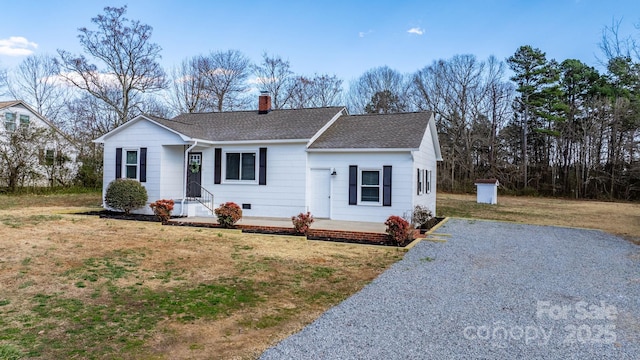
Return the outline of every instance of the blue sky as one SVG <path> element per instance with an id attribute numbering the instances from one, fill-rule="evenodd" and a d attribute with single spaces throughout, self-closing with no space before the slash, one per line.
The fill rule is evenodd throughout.
<path id="1" fill-rule="evenodd" d="M 80 52 L 77 36 L 79 26 L 93 28 L 90 19 L 100 13 L 104 7 L 128 5 L 127 17 L 154 26 L 153 40 L 163 48 L 161 61 L 167 70 L 185 58 L 215 50 L 238 49 L 255 62 L 260 61 L 262 52 L 279 55 L 290 61 L 293 71 L 299 74 L 334 74 L 348 82 L 374 67 L 385 65 L 404 73 L 414 72 L 438 59 L 447 59 L 456 54 L 474 54 L 481 60 L 493 55 L 502 60 L 511 55 L 522 45 L 532 45 L 547 53 L 547 57 L 560 60 L 575 58 L 597 67 L 598 44 L 604 26 L 610 25 L 614 19 L 622 19 L 622 33 L 640 38 L 640 31 L 633 26 L 640 23 L 640 0 L 489 0 L 333 1 L 309 1 L 247 0 L 209 1 L 131 0 L 127 3 L 83 0 L 27 0 L 5 2 L 0 27 L 0 68 L 11 68 L 24 59 L 24 55 L 9 55 L 16 52 L 56 54 L 56 49 L 64 49 L 76 53 Z"/>

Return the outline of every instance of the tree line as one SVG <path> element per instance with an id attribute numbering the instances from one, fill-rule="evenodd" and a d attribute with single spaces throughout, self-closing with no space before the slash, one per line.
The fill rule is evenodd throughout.
<path id="1" fill-rule="evenodd" d="M 348 84 L 333 74 L 296 75 L 289 62 L 278 55 L 264 53 L 259 63 L 254 63 L 239 50 L 216 50 L 187 58 L 167 72 L 160 64 L 161 46 L 151 41 L 153 27 L 126 18 L 126 8 L 106 7 L 103 13 L 91 19 L 92 28 L 79 28 L 80 55 L 59 49 L 57 55 L 36 55 L 28 57 L 13 71 L 0 73 L 0 83 L 8 96 L 26 101 L 83 145 L 84 176 L 101 171 L 101 150 L 90 141 L 142 113 L 168 118 L 184 112 L 212 112 L 253 109 L 256 101 L 251 89 L 269 91 L 274 109 L 346 105 L 350 113 L 387 113 L 411 111 L 432 111 L 435 116 L 444 160 L 439 164 L 439 188 L 450 191 L 471 191 L 477 178 L 497 178 L 507 192 L 579 198 L 640 199 L 639 130 L 640 122 L 640 48 L 633 37 L 619 34 L 619 22 L 603 28 L 600 46 L 602 71 L 575 59 L 550 60 L 542 50 L 526 45 L 517 49 L 513 55 L 503 60 L 492 57 L 482 60 L 468 54 L 437 60 L 413 73 L 403 74 L 387 66 L 370 69 Z"/>

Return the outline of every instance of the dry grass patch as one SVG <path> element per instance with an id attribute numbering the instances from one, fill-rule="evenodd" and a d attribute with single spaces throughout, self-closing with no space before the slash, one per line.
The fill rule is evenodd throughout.
<path id="1" fill-rule="evenodd" d="M 402 256 L 403 250 L 388 248 L 308 241 L 303 238 L 245 234 L 231 230 L 163 226 L 159 223 L 113 220 L 69 214 L 69 208 L 51 203 L 44 207 L 21 207 L 0 211 L 0 314 L 0 352 L 18 349 L 24 358 L 131 358 L 168 359 L 255 358 L 269 346 L 302 328 L 326 310 L 360 289 Z"/>
<path id="2" fill-rule="evenodd" d="M 558 199 L 551 198 L 499 196 L 497 205 L 477 204 L 475 195 L 438 193 L 438 215 L 492 220 L 511 221 L 530 224 L 563 226 L 599 229 L 617 235 L 622 236 L 635 242 L 640 241 L 640 203 L 610 202 Z"/>

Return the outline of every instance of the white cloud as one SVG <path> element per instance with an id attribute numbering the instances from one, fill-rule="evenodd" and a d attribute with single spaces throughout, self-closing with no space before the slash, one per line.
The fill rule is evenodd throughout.
<path id="1" fill-rule="evenodd" d="M 277 78 L 259 77 L 255 77 L 253 78 L 248 80 L 248 83 L 251 84 L 264 84 L 276 82 Z"/>
<path id="2" fill-rule="evenodd" d="M 410 29 L 407 32 L 411 34 L 422 35 L 424 34 L 424 29 L 422 29 L 418 27 L 414 27 Z"/>
<path id="3" fill-rule="evenodd" d="M 38 45 L 37 43 L 28 41 L 25 37 L 16 36 L 12 36 L 7 39 L 0 39 L 0 55 L 17 56 L 26 56 L 32 54 L 36 48 L 37 50 Z"/>
<path id="4" fill-rule="evenodd" d="M 374 32 L 372 31 L 374 30 L 369 30 L 366 32 L 362 32 L 364 31 L 359 32 L 358 35 L 361 38 L 363 38 L 368 35 Z"/>

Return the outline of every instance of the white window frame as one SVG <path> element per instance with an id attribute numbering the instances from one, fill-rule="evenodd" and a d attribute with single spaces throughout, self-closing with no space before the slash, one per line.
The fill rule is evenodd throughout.
<path id="1" fill-rule="evenodd" d="M 8 132 L 12 132 L 16 130 L 17 128 L 17 123 L 16 121 L 18 117 L 17 113 L 10 112 L 8 111 L 4 113 L 4 127 Z M 7 115 L 9 115 L 13 116 L 12 122 L 8 120 Z M 9 128 L 8 124 L 12 124 L 12 129 Z"/>
<path id="2" fill-rule="evenodd" d="M 430 170 L 425 169 L 425 183 L 426 189 L 425 193 L 428 194 L 432 193 L 431 192 L 432 184 L 432 171 Z"/>
<path id="3" fill-rule="evenodd" d="M 139 181 L 140 175 L 140 148 L 123 148 L 122 161 L 122 178 L 129 179 L 127 169 L 128 166 L 136 166 L 136 173 L 135 178 L 129 178 Z M 136 152 L 136 164 L 131 164 L 127 162 L 128 158 L 127 153 L 130 152 Z"/>
<path id="4" fill-rule="evenodd" d="M 418 177 L 416 187 L 417 185 L 417 195 L 421 195 L 425 193 L 425 170 L 417 168 L 417 173 Z"/>
<path id="5" fill-rule="evenodd" d="M 227 150 L 222 152 L 222 162 L 221 166 L 222 174 L 222 183 L 233 184 L 259 184 L 259 176 L 258 172 L 259 162 L 259 149 L 238 149 L 236 150 Z M 254 154 L 255 159 L 254 164 L 254 180 L 242 180 L 242 154 Z M 239 179 L 227 179 L 227 158 L 228 154 L 240 154 L 239 173 Z"/>
<path id="6" fill-rule="evenodd" d="M 383 168 L 358 168 L 357 198 L 357 205 L 374 206 L 382 206 L 383 196 L 383 186 L 382 182 L 383 174 Z M 362 190 L 363 186 L 368 187 L 374 187 L 374 185 L 363 185 L 362 181 L 362 177 L 363 172 L 375 171 L 378 172 L 378 202 L 370 201 L 362 201 Z"/>
<path id="7" fill-rule="evenodd" d="M 30 116 L 25 114 L 22 114 L 18 115 L 18 116 L 21 129 L 23 126 L 27 128 L 30 126 Z M 26 117 L 26 122 L 25 120 Z"/>

